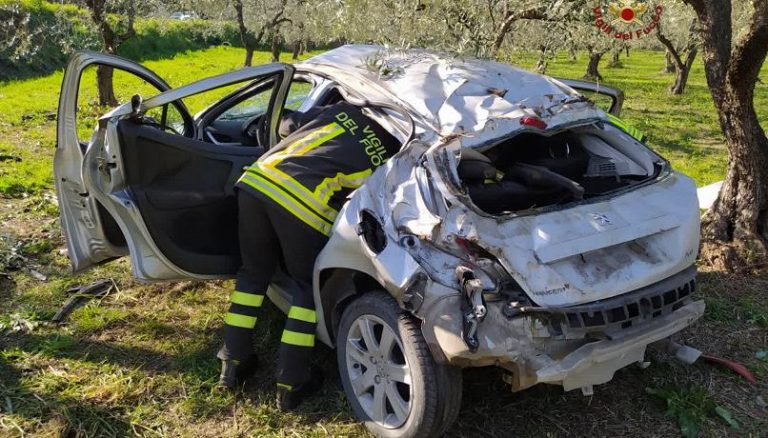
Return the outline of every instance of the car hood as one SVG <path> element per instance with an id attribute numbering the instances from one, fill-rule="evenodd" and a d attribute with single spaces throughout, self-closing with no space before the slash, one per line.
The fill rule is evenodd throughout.
<path id="1" fill-rule="evenodd" d="M 324 53 L 301 63 L 302 67 L 324 72 L 342 84 L 374 98 L 393 101 L 407 108 L 420 123 L 422 131 L 431 131 L 441 137 L 459 137 L 462 147 L 479 148 L 495 140 L 512 135 L 516 132 L 528 128 L 520 123 L 524 116 L 540 118 L 551 129 L 581 121 L 604 118 L 605 113 L 568 86 L 552 78 L 529 72 L 504 64 L 485 60 L 458 58 L 420 49 L 396 50 L 374 45 L 348 45 Z"/>

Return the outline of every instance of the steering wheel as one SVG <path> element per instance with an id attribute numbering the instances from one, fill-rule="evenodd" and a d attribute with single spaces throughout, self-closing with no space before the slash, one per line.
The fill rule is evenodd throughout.
<path id="1" fill-rule="evenodd" d="M 241 134 L 244 140 L 248 142 L 247 144 L 253 144 L 263 146 L 265 150 L 269 149 L 269 124 L 267 118 L 267 113 L 262 113 L 248 118 L 243 124 L 241 130 Z M 294 111 L 287 109 L 283 109 L 282 117 L 286 117 L 293 113 Z"/>
<path id="2" fill-rule="evenodd" d="M 262 134 L 266 131 L 266 112 L 246 119 L 241 128 L 241 134 L 244 144 L 261 145 L 264 137 Z"/>

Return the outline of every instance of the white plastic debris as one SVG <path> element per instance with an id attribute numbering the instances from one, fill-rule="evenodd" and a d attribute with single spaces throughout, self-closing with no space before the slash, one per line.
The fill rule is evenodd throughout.
<path id="1" fill-rule="evenodd" d="M 708 209 L 712 206 L 718 195 L 723 184 L 723 180 L 697 189 L 697 194 L 699 201 L 699 205 L 700 209 Z"/>

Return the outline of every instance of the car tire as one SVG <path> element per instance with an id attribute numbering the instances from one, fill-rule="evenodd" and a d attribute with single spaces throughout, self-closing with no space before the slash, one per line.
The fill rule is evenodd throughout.
<path id="1" fill-rule="evenodd" d="M 422 335 L 419 321 L 399 307 L 394 298 L 381 290 L 364 294 L 349 304 L 343 312 L 337 335 L 337 361 L 342 383 L 349 402 L 355 414 L 374 435 L 387 438 L 434 437 L 441 436 L 455 420 L 461 404 L 462 386 L 461 368 L 436 363 Z"/>

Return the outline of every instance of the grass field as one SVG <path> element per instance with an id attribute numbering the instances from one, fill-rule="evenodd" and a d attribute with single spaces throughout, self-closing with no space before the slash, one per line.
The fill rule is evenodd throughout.
<path id="1" fill-rule="evenodd" d="M 283 319 L 271 305 L 259 325 L 257 349 L 264 360 L 258 376 L 239 397 L 212 390 L 219 370 L 215 356 L 231 281 L 141 285 L 131 279 L 129 262 L 124 258 L 80 275 L 71 276 L 58 224 L 51 170 L 55 138 L 55 113 L 62 73 L 41 78 L 0 84 L 0 300 L 4 304 L 0 314 L 0 436 L 360 436 L 366 432 L 353 418 L 335 373 L 335 352 L 322 348 L 317 359 L 330 377 L 320 396 L 313 398 L 295 414 L 282 414 L 273 409 L 273 357 Z M 682 366 L 661 352 L 649 352 L 650 368 L 631 367 L 619 372 L 613 382 L 596 388 L 592 398 L 553 387 L 537 387 L 519 394 L 510 394 L 496 369 L 466 370 L 464 404 L 451 436 L 680 436 L 680 426 L 698 425 L 702 436 L 764 436 L 768 430 L 768 384 L 768 298 L 768 275 L 732 276 L 702 268 L 699 289 L 709 305 L 703 320 L 684 332 L 682 339 L 706 352 L 740 361 L 755 372 L 761 384 L 754 386 L 724 369 L 705 364 Z M 607 84 L 626 90 L 625 119 L 650 135 L 650 144 L 701 185 L 722 179 L 726 156 L 700 63 L 693 72 L 687 95 L 670 98 L 665 91 L 672 78 L 661 73 L 664 55 L 652 52 L 633 52 L 620 69 L 602 69 Z M 174 86 L 240 66 L 242 50 L 220 47 L 145 63 Z M 117 287 L 109 296 L 75 311 L 65 325 L 57 326 L 47 322 L 67 297 L 66 288 L 105 278 L 114 280 Z M 586 59 L 583 55 L 576 63 L 560 57 L 550 64 L 549 75 L 577 78 L 583 74 Z M 756 93 L 758 111 L 764 126 L 768 126 L 768 85 L 761 82 Z M 519 64 L 529 69 L 536 62 L 532 56 L 516 55 Z M 722 412 L 732 415 L 737 425 L 729 425 Z M 267 54 L 259 53 L 255 63 L 266 62 Z M 84 115 L 99 113 L 99 108 L 87 108 Z M 93 122 L 83 119 L 82 128 Z"/>

